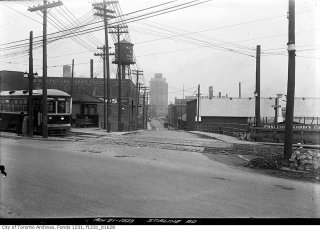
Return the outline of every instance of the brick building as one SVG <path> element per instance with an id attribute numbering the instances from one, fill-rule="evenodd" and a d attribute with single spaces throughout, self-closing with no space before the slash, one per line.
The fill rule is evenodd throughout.
<path id="1" fill-rule="evenodd" d="M 47 88 L 57 89 L 66 92 L 71 95 L 71 82 L 73 82 L 73 89 L 72 96 L 73 104 L 72 115 L 73 119 L 81 119 L 85 118 L 90 120 L 94 126 L 103 127 L 104 115 L 103 111 L 104 79 L 100 78 L 75 78 L 65 77 L 47 77 Z M 129 79 L 123 79 L 121 84 L 122 110 L 121 119 L 124 130 L 135 129 L 141 127 L 142 121 L 142 109 L 140 107 L 138 123 L 136 122 L 137 88 L 135 84 Z M 17 90 L 28 89 L 28 79 L 23 77 L 23 72 L 9 71 L 0 71 L 0 81 L 1 91 L 6 90 Z M 117 102 L 118 96 L 118 79 L 110 79 L 111 97 L 111 113 L 110 115 L 111 131 L 118 131 L 118 106 Z M 42 89 L 42 77 L 34 78 L 34 89 Z"/>

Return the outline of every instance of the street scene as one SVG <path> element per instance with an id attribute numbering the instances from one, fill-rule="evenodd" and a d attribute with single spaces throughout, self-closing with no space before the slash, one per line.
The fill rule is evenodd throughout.
<path id="1" fill-rule="evenodd" d="M 258 3 L 254 1 L 186 0 L 163 1 L 157 0 L 116 1 L 100 0 L 67 0 L 51 1 L 43 0 L 27 1 L 0 1 L 0 8 L 4 19 L 0 24 L 0 190 L 0 218 L 6 221 L 61 218 L 65 220 L 84 219 L 122 221 L 149 220 L 154 218 L 164 224 L 184 218 L 180 224 L 193 224 L 221 219 L 266 220 L 283 220 L 294 219 L 317 221 L 320 217 L 320 99 L 318 72 L 319 68 L 319 21 L 320 3 L 316 0 L 278 0 Z"/>
<path id="2" fill-rule="evenodd" d="M 95 137 L 91 134 L 83 134 L 77 137 L 79 141 L 41 141 L 25 139 L 1 139 L 2 161 L 6 162 L 8 175 L 5 179 L 1 178 L 1 217 L 97 217 L 101 216 L 116 217 L 157 217 L 161 218 L 180 217 L 206 218 L 245 217 L 308 217 L 315 218 L 320 216 L 319 204 L 320 186 L 316 184 L 276 177 L 237 167 L 245 161 L 240 158 L 233 152 L 227 151 L 232 148 L 232 143 L 216 139 L 205 139 L 196 134 L 162 129 L 157 131 L 152 130 L 123 135 L 114 134 Z M 226 157 L 238 157 L 239 159 L 231 159 L 232 164 L 224 162 Z M 203 148 L 214 148 L 214 152 L 203 153 Z"/>

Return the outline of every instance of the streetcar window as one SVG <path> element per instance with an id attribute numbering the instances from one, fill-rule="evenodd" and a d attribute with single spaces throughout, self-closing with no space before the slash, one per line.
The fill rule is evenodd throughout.
<path id="1" fill-rule="evenodd" d="M 50 101 L 52 100 L 48 101 L 48 112 L 51 113 L 55 113 L 55 101 Z"/>
<path id="2" fill-rule="evenodd" d="M 58 113 L 66 113 L 66 105 L 65 101 L 58 101 Z"/>
<path id="3" fill-rule="evenodd" d="M 70 113 L 70 101 L 66 101 L 66 113 Z"/>

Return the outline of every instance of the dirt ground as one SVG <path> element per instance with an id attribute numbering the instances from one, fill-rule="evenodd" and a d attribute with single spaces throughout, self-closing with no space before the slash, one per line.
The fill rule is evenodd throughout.
<path id="1" fill-rule="evenodd" d="M 217 154 L 214 150 L 209 148 L 205 149 L 205 153 L 209 158 L 237 167 L 242 167 L 249 171 L 261 173 L 283 178 L 287 178 L 296 180 L 305 181 L 316 183 L 320 183 L 320 171 L 299 171 L 290 169 L 287 165 L 283 163 L 282 157 L 283 157 L 283 146 L 257 145 L 253 145 L 233 144 L 232 148 L 227 148 L 222 150 Z M 303 152 L 309 151 L 306 149 L 293 149 Z M 240 159 L 239 155 L 244 157 Z"/>

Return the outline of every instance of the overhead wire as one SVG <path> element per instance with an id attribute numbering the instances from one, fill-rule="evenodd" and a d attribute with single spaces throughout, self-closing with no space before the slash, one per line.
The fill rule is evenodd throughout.
<path id="1" fill-rule="evenodd" d="M 229 49 L 229 51 L 233 51 L 235 50 Z M 245 54 L 246 55 L 250 56 L 251 55 Z M 259 20 L 254 20 L 257 21 L 261 21 Z M 200 2 L 203 3 L 205 2 Z M 193 2 L 195 2 L 194 0 Z M 199 2 L 198 4 L 200 4 Z M 124 21 L 123 19 L 122 21 Z M 228 50 L 227 48 L 226 50 Z M 144 15 L 143 14 L 143 16 L 144 16 Z M 274 17 L 273 16 L 273 18 L 274 18 Z M 144 18 L 143 17 L 143 19 L 144 19 Z M 130 19 L 129 18 L 129 20 L 130 20 Z M 243 23 L 242 22 L 242 24 L 243 24 Z M 224 47 L 224 49 L 225 49 L 225 48 Z"/>

